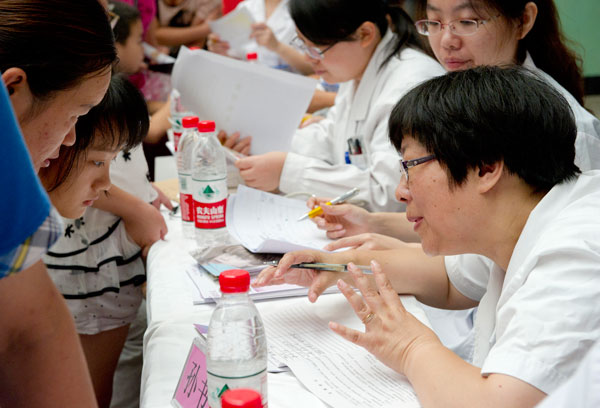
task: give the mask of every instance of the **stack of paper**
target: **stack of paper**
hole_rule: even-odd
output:
[[[193,303],[198,304],[213,303],[222,296],[217,278],[208,273],[199,265],[195,265],[186,271],[194,285],[196,290],[193,291]],[[295,285],[287,284],[278,285],[256,288],[250,287],[250,295],[253,300],[260,300],[289,297],[306,296],[308,292],[308,288]],[[334,293],[338,292],[337,287],[332,286],[323,293]]]
[[[331,241],[326,237],[324,232],[320,230],[308,219],[301,221],[296,220],[308,211],[304,201],[291,199],[247,187],[240,184],[236,194],[229,197],[226,213],[228,232],[245,247],[252,252],[283,253],[303,249],[321,249]]]

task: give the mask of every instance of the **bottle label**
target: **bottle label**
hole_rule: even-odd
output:
[[[229,389],[235,389],[242,388],[253,389],[260,393],[262,397],[262,407],[267,408],[267,370],[265,369],[255,374],[243,377],[228,377],[215,375],[207,371],[208,399],[211,408],[221,407],[220,403],[222,394]]]
[[[216,180],[193,180],[193,196],[195,220],[195,227],[201,229],[214,229],[226,227],[227,182],[225,178]]]
[[[194,205],[193,198],[192,194],[183,194],[183,192],[180,196],[180,205],[182,220],[185,222],[194,222]]]

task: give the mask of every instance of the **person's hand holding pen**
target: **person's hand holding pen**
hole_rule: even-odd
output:
[[[315,222],[319,229],[326,231],[327,237],[331,239],[337,239],[343,237],[351,236],[368,232],[371,232],[369,221],[371,214],[366,210],[360,207],[350,204],[325,205],[330,199],[315,197],[311,197],[307,202],[307,206],[312,209],[320,205],[323,211],[321,215],[313,217],[311,221]]]
[[[311,269],[303,269],[291,268],[292,265],[304,263],[344,263],[342,262],[337,262],[340,255],[322,252],[314,250],[303,250],[288,253],[280,260],[277,267],[273,266],[268,267],[261,272],[253,283],[253,287],[257,287],[288,283],[303,286],[309,288],[308,299],[314,303],[324,290],[333,285],[340,279],[352,284],[352,279],[349,273],[341,272],[319,271]]]

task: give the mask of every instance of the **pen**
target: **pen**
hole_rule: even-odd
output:
[[[342,203],[346,201],[356,195],[360,190],[357,188],[353,188],[353,189],[327,202],[326,205],[333,205]],[[307,213],[300,217],[297,221],[301,221],[307,218],[313,218],[318,215],[322,214],[323,210],[322,210],[321,206],[317,206]]]
[[[346,264],[339,264],[317,263],[302,263],[290,265],[290,268],[303,269],[308,269],[324,271],[343,272],[349,272]],[[372,274],[370,267],[362,265],[356,265],[357,268],[361,270],[365,274]],[[264,262],[264,265],[269,266],[278,266],[278,261],[271,261],[267,262]]]

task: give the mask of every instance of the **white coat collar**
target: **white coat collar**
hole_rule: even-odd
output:
[[[394,34],[389,28],[386,33],[376,48],[364,72],[357,89],[355,92],[356,81],[352,80],[351,92],[353,93],[351,110],[349,116],[350,120],[358,121],[365,120],[369,109],[377,80],[380,70],[381,65],[390,51],[388,45],[394,38]]]

